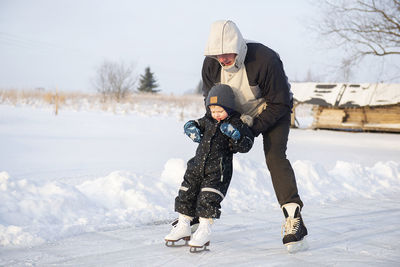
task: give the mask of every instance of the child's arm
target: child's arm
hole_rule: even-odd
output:
[[[234,118],[229,122],[221,124],[220,128],[222,132],[230,138],[231,142],[231,151],[234,153],[238,152],[243,153],[248,152],[251,148],[253,144],[254,140],[254,136],[252,132],[249,127],[238,118]]]
[[[203,134],[205,130],[205,117],[207,116],[203,116],[203,117],[195,121],[197,122],[201,133]]]

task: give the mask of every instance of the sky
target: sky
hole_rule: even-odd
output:
[[[182,94],[194,90],[201,78],[201,67],[204,57],[203,53],[211,23],[216,20],[227,19],[233,20],[238,26],[245,38],[263,43],[279,53],[290,81],[303,81],[309,72],[321,81],[341,82],[340,74],[332,71],[332,65],[339,63],[344,51],[338,50],[328,50],[319,42],[316,34],[310,29],[309,24],[317,18],[318,11],[309,0],[256,1],[220,0],[191,1],[177,0],[166,1],[90,0],[0,0],[0,89],[15,89],[43,88],[50,90],[94,91],[92,83],[96,75],[96,70],[105,60],[125,63],[126,67],[132,63],[136,77],[143,74],[145,68],[149,66],[159,84],[162,93],[171,94]],[[384,63],[375,59],[362,66],[356,66],[351,82],[376,82],[382,79],[382,66],[390,70],[399,62]]]

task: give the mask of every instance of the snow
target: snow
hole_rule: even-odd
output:
[[[253,149],[248,153],[235,155],[233,179],[227,196],[222,205],[222,217],[214,223],[210,251],[193,255],[187,247],[177,248],[165,248],[163,238],[170,230],[169,222],[177,216],[173,210],[174,199],[186,168],[186,161],[194,155],[196,144],[183,134],[183,125],[186,120],[203,116],[200,112],[167,106],[167,112],[154,112],[163,106],[150,104],[131,110],[121,108],[122,112],[110,112],[94,107],[82,109],[70,108],[61,109],[57,117],[50,107],[2,104],[0,111],[0,266],[185,266],[189,265],[286,266],[338,265],[343,266],[394,266],[400,262],[398,217],[400,219],[400,135],[396,134],[317,131],[306,129],[312,122],[306,109],[297,113],[300,129],[291,129],[287,153],[296,174],[300,194],[304,203],[303,216],[309,231],[309,250],[289,255],[281,243],[281,227],[283,216],[277,203],[268,171],[264,161],[261,138],[257,138]]]

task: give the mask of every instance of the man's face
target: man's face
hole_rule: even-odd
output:
[[[223,67],[224,66],[229,66],[233,64],[234,64],[235,60],[237,54],[233,53],[227,53],[229,54],[216,55],[217,59]]]

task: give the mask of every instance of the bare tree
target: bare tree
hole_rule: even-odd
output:
[[[97,74],[93,82],[94,87],[98,92],[102,94],[104,100],[108,97],[114,97],[118,102],[126,96],[126,95],[134,90],[137,78],[134,74],[134,68],[133,64],[126,66],[124,63],[120,62],[104,61],[97,70]]]
[[[348,65],[350,60],[354,62],[362,59],[366,56],[371,55],[381,57],[391,55],[400,55],[400,0],[325,0],[321,1],[315,1],[315,4],[319,6],[322,11],[323,16],[322,21],[317,21],[316,27],[321,36],[330,40],[334,40],[334,47],[340,46],[349,52],[349,57],[343,65]]]
[[[339,71],[339,78],[341,78],[343,82],[350,82],[350,81],[352,77],[353,72],[352,71],[352,60],[350,59],[342,59]]]
[[[308,69],[308,70],[305,77],[302,81],[303,82],[321,82],[321,80],[322,80],[320,76],[314,74],[311,69]]]
[[[197,85],[194,91],[195,94],[199,94],[202,95],[203,93],[203,80],[201,79]]]

